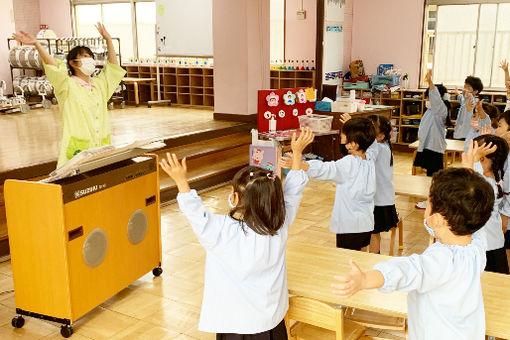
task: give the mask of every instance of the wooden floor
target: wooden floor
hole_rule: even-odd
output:
[[[57,106],[53,106],[49,110],[41,109],[32,110],[27,114],[20,114],[0,115],[0,173],[8,170],[25,167],[30,165],[56,161],[59,153],[62,130],[60,114]],[[154,106],[150,108],[140,106],[111,110],[112,144],[123,144],[138,139],[159,138],[170,137],[188,133],[234,126],[236,122],[218,121],[213,120],[213,109],[207,109],[183,107]]]
[[[202,296],[205,254],[184,217],[179,211],[178,206],[174,203],[162,207],[163,267],[164,271],[161,277],[155,279],[152,274],[147,274],[124,290],[89,313],[75,324],[75,332],[71,339],[215,339],[214,335],[197,331]],[[289,230],[289,242],[296,241],[335,247],[335,237],[328,229],[335,189],[333,184],[311,180],[304,192],[304,196],[296,220]],[[15,311],[14,293],[10,292],[13,288],[11,267],[9,262],[0,263],[0,339],[62,339],[59,333],[59,327],[55,324],[27,317],[25,326],[21,329],[13,329],[10,323]],[[398,212],[404,220],[404,249],[402,254],[420,253],[427,247],[428,235],[423,226],[423,211],[414,210],[414,205],[417,199],[397,196],[396,203]],[[230,188],[223,187],[202,194],[206,207],[211,211],[217,213],[227,213],[228,209],[227,198]],[[410,173],[411,165],[411,154],[395,152],[395,173]],[[389,233],[382,235],[382,252],[387,254],[389,247]],[[369,330],[369,335],[377,335],[379,331]],[[119,111],[119,120],[125,112]]]

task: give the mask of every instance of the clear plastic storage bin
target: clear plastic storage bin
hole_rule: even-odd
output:
[[[300,126],[302,128],[306,128],[306,127],[310,128],[314,132],[325,132],[331,130],[333,116],[321,115],[313,114],[309,116],[303,115],[298,117]]]

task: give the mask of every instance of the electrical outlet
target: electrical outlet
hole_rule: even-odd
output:
[[[305,20],[306,18],[306,11],[304,10],[301,10],[297,11],[297,19],[300,20]]]

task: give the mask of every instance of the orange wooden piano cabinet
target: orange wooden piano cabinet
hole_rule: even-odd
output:
[[[7,180],[5,184],[5,197],[17,316],[12,319],[13,326],[19,328],[24,324],[23,315],[35,317],[62,323],[61,334],[67,338],[74,332],[70,324],[151,270],[155,276],[161,275],[161,242],[159,185],[157,157],[152,155],[125,160],[72,177],[48,183],[13,180]]]

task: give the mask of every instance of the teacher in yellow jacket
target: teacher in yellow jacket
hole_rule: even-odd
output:
[[[108,59],[100,73],[92,77],[95,70],[94,53],[87,46],[76,46],[67,55],[67,64],[59,60],[54,59],[42,45],[31,35],[22,31],[18,34],[12,35],[16,40],[26,45],[34,45],[42,58],[46,75],[48,79],[54,88],[54,92],[58,102],[63,121],[63,135],[57,167],[58,169],[80,151],[110,144],[111,140],[109,118],[107,107],[107,103],[123,78],[126,72],[118,64],[112,40],[110,35],[102,24],[98,23],[96,27],[100,34],[106,40],[108,52]]]

